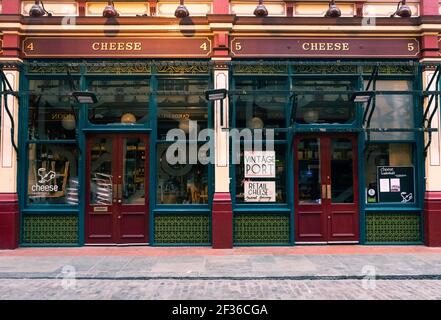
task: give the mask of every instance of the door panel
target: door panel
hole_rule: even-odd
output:
[[[120,213],[118,216],[120,228],[120,239],[126,243],[142,243],[147,242],[147,235],[146,230],[148,230],[146,211],[148,213],[146,194],[148,198],[148,192],[146,178],[148,154],[147,149],[148,142],[146,137],[133,136],[135,137],[129,137],[121,138],[122,154],[122,177],[120,185],[122,189],[120,198],[122,202],[120,208]]]
[[[295,139],[295,194],[296,228],[296,241],[303,242],[350,241],[358,241],[358,204],[356,144],[355,136],[329,135],[305,135]]]
[[[87,163],[86,170],[89,181],[86,192],[89,196],[86,206],[86,243],[148,243],[148,186],[147,182],[148,170],[148,136],[133,134],[125,135],[102,135],[89,137],[87,148]]]
[[[301,138],[296,140],[296,149],[297,160],[295,170],[297,179],[296,188],[296,207],[297,217],[296,222],[297,228],[298,241],[324,241],[325,237],[325,229],[323,225],[324,222],[325,208],[322,195],[322,186],[323,176],[321,167],[322,163],[322,147],[320,139],[316,137]]]
[[[86,225],[86,233],[91,243],[112,242],[116,241],[114,229],[114,212],[115,208],[113,207],[114,187],[115,183],[113,174],[116,169],[116,164],[115,157],[112,151],[115,147],[114,141],[109,137],[94,137],[88,141],[88,163],[87,170],[88,174],[85,176],[88,178],[87,195],[89,195],[89,199],[86,212],[88,217]]]

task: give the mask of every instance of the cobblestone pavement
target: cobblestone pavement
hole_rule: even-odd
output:
[[[204,299],[414,299],[441,299],[441,248],[434,249],[420,246],[396,247],[336,246],[319,247],[271,248],[252,248],[225,250],[215,250],[203,248],[112,248],[21,249],[12,251],[0,251],[0,299]]]
[[[28,299],[47,300],[70,299],[74,300],[89,299],[146,299],[153,299],[157,300],[166,299],[186,300],[199,299],[207,300],[222,299],[260,300],[267,299],[271,300],[320,299],[342,300],[355,299],[367,300],[374,299],[441,299],[441,281],[421,280],[380,280],[367,284],[361,280],[215,280],[136,280],[132,281],[120,280],[78,280],[74,282],[59,280],[17,280],[0,280],[0,299],[4,300],[13,299]]]

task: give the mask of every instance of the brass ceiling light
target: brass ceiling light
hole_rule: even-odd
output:
[[[259,0],[259,4],[258,5],[254,11],[254,15],[257,17],[266,17],[268,15],[268,11],[264,5],[263,2],[263,0]]]
[[[184,0],[180,0],[180,3],[175,12],[175,16],[178,18],[185,18],[189,16],[190,14],[188,10],[184,4]]]
[[[336,18],[340,17],[341,15],[341,11],[337,6],[335,3],[335,0],[331,0],[329,3],[329,7],[327,11],[326,12],[325,17]]]
[[[44,5],[42,1],[40,0],[36,0],[34,5],[33,5],[29,11],[29,16],[36,18],[44,16],[46,13],[48,17],[53,15],[47,11],[44,7]]]
[[[397,8],[397,10],[389,17],[393,17],[396,15],[403,18],[408,18],[412,16],[412,12],[410,8],[406,3],[406,0],[402,0],[398,3]],[[401,7],[400,5],[401,3]]]
[[[106,7],[104,8],[103,13],[103,17],[108,18],[114,18],[119,16],[119,14],[115,8],[114,5],[113,1],[108,1],[108,3]]]

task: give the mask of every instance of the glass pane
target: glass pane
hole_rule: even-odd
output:
[[[288,101],[288,93],[279,93],[276,91],[286,91],[288,83],[287,78],[264,78],[250,79],[236,78],[235,88],[242,93],[235,96],[236,112],[236,128],[243,128],[259,129],[266,128],[285,128],[287,125],[287,120],[286,109]],[[278,133],[275,139],[284,139],[284,133]]]
[[[88,106],[88,113],[89,121],[95,124],[123,125],[146,124],[149,122],[149,97],[150,87],[149,80],[116,80],[114,81],[92,81],[89,85],[89,91],[93,92],[97,95],[98,103]]]
[[[353,149],[351,140],[343,138],[332,139],[331,146],[331,203],[354,203],[353,171]]]
[[[172,164],[167,161],[166,153],[170,144],[158,144],[157,147],[157,204],[208,204],[208,165],[204,165],[200,163],[192,164],[189,161],[189,147],[184,144],[186,164]]]
[[[90,205],[112,205],[113,188],[112,181],[113,181],[112,170],[112,155],[113,147],[111,138],[97,138],[92,141],[90,160],[91,158],[90,169]]]
[[[122,200],[124,204],[145,204],[145,176],[146,146],[144,142],[141,138],[129,138],[127,139],[123,139],[123,171]]]
[[[55,139],[59,140],[64,139],[76,139],[76,132],[78,113],[78,105],[74,103],[70,95],[72,91],[69,80],[29,80],[31,94],[29,98],[29,138],[33,140],[44,139]],[[74,81],[74,85],[78,88],[78,81]]]
[[[297,101],[296,122],[302,124],[343,124],[353,122],[355,114],[355,103],[350,100],[350,95],[343,93],[334,93],[331,91],[348,91],[353,90],[353,81],[312,80],[305,80],[301,81],[296,81],[294,85],[294,89],[297,94]]]
[[[377,202],[378,191],[377,180],[377,166],[409,166],[413,165],[412,156],[412,144],[389,143],[382,143],[380,144],[369,144],[365,154],[365,165],[366,187],[366,198],[368,203],[373,203]]]
[[[286,164],[286,145],[278,144],[274,146],[276,157],[276,175],[275,179],[276,185],[276,203],[286,203],[286,171],[287,173]],[[240,152],[240,164],[236,165],[236,203],[245,203],[244,196],[244,145],[242,145]],[[261,181],[274,181],[274,178],[270,178],[268,179],[264,179]],[[268,151],[264,145],[261,151]],[[256,178],[257,179],[249,179],[252,180],[261,180]]]
[[[157,98],[158,102],[158,139],[162,140],[166,140],[166,136],[169,130],[178,128],[183,130],[187,135],[189,132],[189,121],[197,121],[197,129],[199,131],[208,127],[208,104],[205,98],[204,92],[208,87],[208,79],[163,79],[158,79],[158,87],[159,93]]]
[[[321,178],[320,155],[320,142],[318,138],[309,138],[307,139],[301,139],[297,145],[297,154],[299,173],[298,178],[299,200],[300,204],[321,204]]]
[[[78,167],[77,160],[79,155],[76,145],[50,144],[31,144],[28,149],[29,165],[28,188],[28,204],[65,204],[78,205]]]
[[[376,107],[371,119],[370,128],[400,128],[405,129],[414,128],[413,96],[409,94],[410,95],[378,95],[376,99]],[[412,90],[412,81],[392,80],[381,80],[376,82],[376,89],[380,90],[401,91]],[[410,132],[372,132],[370,140],[410,140],[414,139],[414,133]]]

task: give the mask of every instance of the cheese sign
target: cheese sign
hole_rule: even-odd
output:
[[[276,163],[275,151],[244,151],[244,160],[245,178],[275,178]]]
[[[244,198],[245,202],[276,202],[276,185],[275,181],[244,181]]]

